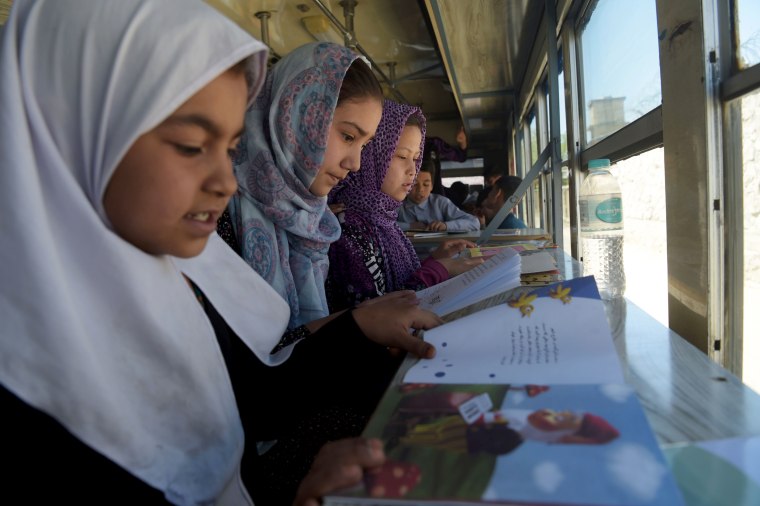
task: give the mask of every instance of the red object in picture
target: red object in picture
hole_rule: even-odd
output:
[[[367,472],[364,477],[365,486],[368,494],[372,497],[378,497],[394,498],[403,497],[415,487],[421,481],[421,474],[420,469],[416,464],[389,460],[380,467]]]
[[[526,385],[525,389],[528,396],[530,397],[534,397],[543,392],[549,390],[549,386],[539,385]]]

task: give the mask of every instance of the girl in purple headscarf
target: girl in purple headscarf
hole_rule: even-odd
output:
[[[481,263],[483,259],[453,259],[455,254],[474,243],[463,240],[446,241],[421,264],[411,243],[397,224],[398,209],[411,189],[421,164],[424,144],[426,121],[420,108],[385,100],[382,117],[374,139],[362,153],[360,171],[351,174],[334,188],[327,198],[330,205],[341,204],[344,209],[339,216],[342,232],[340,239],[331,245],[329,252],[330,267],[326,289],[331,310],[336,311],[393,291],[408,289],[418,290],[442,282]]]

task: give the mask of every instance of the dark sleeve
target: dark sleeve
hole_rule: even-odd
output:
[[[438,137],[431,137],[426,143],[431,147],[429,148],[436,151],[440,160],[444,160],[462,162],[466,161],[467,157],[467,150],[462,149],[457,146],[453,146],[447,143],[442,139]]]
[[[378,249],[367,233],[354,227],[344,226],[340,239],[331,245],[329,251],[329,258],[330,264],[328,278],[326,282],[326,293],[331,313],[353,307],[363,301],[375,298],[385,293],[385,280],[383,266],[383,260],[379,253]]]
[[[246,443],[277,439],[287,432],[306,414],[317,411],[325,406],[350,406],[370,415],[399,365],[399,359],[390,355],[387,349],[369,340],[357,325],[350,311],[346,311],[295,345],[290,357],[282,365],[270,366],[263,364],[237,336],[210,304],[206,301],[206,310],[217,334],[231,379],[246,436]],[[247,445],[244,461],[251,458]]]
[[[234,228],[231,220],[231,216],[228,210],[225,210],[217,221],[217,233],[234,251],[240,255],[242,251],[238,243]]]
[[[0,387],[0,403],[3,420],[2,458],[5,462],[2,494],[6,497],[16,497],[26,504],[104,504],[116,499],[122,504],[168,504],[161,491],[153,488],[81,441],[50,416],[25,403],[4,387]]]
[[[405,288],[417,291],[437,284],[447,280],[449,276],[448,272],[442,264],[432,257],[427,257],[421,264],[420,268],[412,274],[405,284]]]
[[[367,415],[371,414],[399,366],[401,358],[391,354],[386,347],[369,340],[364,334],[355,321],[352,310],[347,310],[296,345],[290,358],[282,365],[271,369],[280,369],[281,373],[292,378],[302,378],[300,385],[305,404],[328,401],[338,405],[347,405],[354,406]]]
[[[368,340],[357,325],[350,310],[345,312],[296,344],[290,358],[279,366],[271,367],[263,364],[233,332],[211,305],[207,303],[206,308],[216,332],[227,365],[244,428],[246,445],[242,465],[242,478],[256,504],[291,504],[299,484],[308,471],[318,450],[327,442],[360,435],[377,403],[387,387],[399,363],[385,348]],[[277,443],[262,455],[257,453],[257,442],[272,442]]]

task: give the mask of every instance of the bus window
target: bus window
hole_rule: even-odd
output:
[[[743,97],[741,101],[743,184],[743,228],[744,232],[743,257],[743,278],[744,282],[743,301],[743,381],[760,392],[760,369],[756,366],[760,358],[760,315],[757,310],[760,305],[760,143],[757,139],[760,134],[760,90]]]
[[[760,4],[755,0],[737,0],[738,35],[739,43],[737,58],[740,68],[745,68],[760,63]]]
[[[581,46],[583,97],[586,131],[586,144],[591,145],[647,113],[661,104],[661,95],[656,10],[654,1],[628,0],[598,0],[586,16],[587,21],[581,30],[580,42]]]
[[[665,188],[663,148],[659,147],[618,162],[612,165],[611,171],[620,184],[623,204],[624,238],[624,259],[626,279],[626,297],[664,325],[668,326],[668,305]]]

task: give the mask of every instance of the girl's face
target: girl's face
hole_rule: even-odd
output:
[[[247,84],[242,72],[227,71],[198,92],[155,128],[139,137],[118,165],[107,186],[103,200],[105,211],[114,231],[125,240],[149,254],[191,257],[200,254],[207,242],[209,235],[216,230],[216,223],[237,186],[230,159],[242,133],[247,100]]]
[[[409,199],[416,204],[421,204],[425,202],[431,193],[433,187],[432,174],[429,172],[420,171],[414,184],[414,187],[409,195]]]
[[[374,136],[382,114],[382,104],[375,98],[366,98],[344,101],[335,110],[329,133],[323,162],[309,189],[312,194],[319,197],[326,196],[334,186],[351,172],[359,170],[362,149]]]
[[[403,129],[389,167],[380,190],[400,202],[404,200],[414,184],[416,169],[416,164],[422,154],[420,148],[422,133],[419,127],[414,125],[407,125]]]

